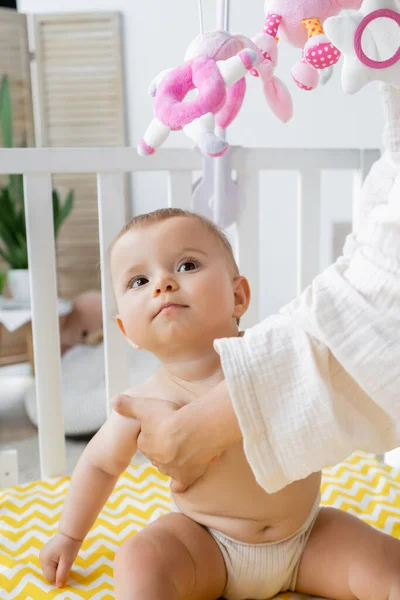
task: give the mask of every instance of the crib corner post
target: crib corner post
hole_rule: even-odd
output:
[[[0,489],[2,488],[14,486],[18,484],[18,456],[16,450],[7,450],[0,452]]]

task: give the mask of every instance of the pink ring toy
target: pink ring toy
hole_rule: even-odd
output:
[[[395,21],[400,27],[400,14],[390,9],[381,9],[374,11],[365,17],[357,28],[354,40],[354,45],[356,54],[361,63],[371,68],[380,69],[388,68],[397,62],[400,58],[400,46],[394,55],[389,59],[382,61],[376,61],[368,57],[362,49],[362,36],[367,26],[376,19],[381,18],[389,18]]]
[[[184,64],[167,75],[161,83],[157,91],[155,102],[155,115],[161,122],[172,130],[179,130],[203,115],[210,112],[216,114],[226,101],[226,86],[214,59],[207,57],[200,57]],[[193,101],[185,103],[183,101],[187,94],[194,88],[198,89],[198,95]]]

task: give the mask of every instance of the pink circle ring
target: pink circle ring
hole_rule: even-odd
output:
[[[354,45],[356,54],[361,63],[371,68],[378,69],[384,69],[389,67],[396,63],[400,58],[400,46],[392,57],[383,61],[376,61],[368,57],[362,49],[362,36],[367,26],[373,21],[379,18],[388,18],[394,20],[400,27],[400,15],[398,12],[388,9],[379,9],[368,14],[361,22],[356,31],[354,39]]]

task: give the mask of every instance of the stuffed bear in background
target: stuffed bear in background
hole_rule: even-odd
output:
[[[90,290],[77,295],[72,301],[72,312],[60,318],[60,336],[62,355],[61,365],[62,385],[63,419],[65,435],[69,437],[79,437],[95,434],[106,420],[109,400],[106,393],[104,351],[102,324],[102,313],[101,292]],[[132,361],[129,365],[132,380],[139,384],[145,381],[159,366],[159,362],[151,353],[141,350],[132,352]],[[38,418],[35,380],[26,391],[24,400],[27,416],[37,428]]]
[[[62,391],[64,430],[67,436],[80,436],[91,435],[99,429],[107,418],[107,408],[105,392],[104,358],[102,320],[102,311],[101,292],[94,290],[90,290],[79,294],[72,300],[72,309],[70,313],[60,318],[60,341],[62,357],[61,363],[62,373]],[[29,418],[34,425],[38,427],[38,419],[35,381],[27,390],[24,397],[25,407]]]
[[[79,294],[72,300],[72,311],[67,315],[60,319],[60,335],[61,353],[63,354],[72,347],[79,344],[98,344],[103,341],[102,322],[102,311],[101,292],[94,290],[90,290]]]

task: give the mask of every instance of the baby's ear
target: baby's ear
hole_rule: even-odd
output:
[[[116,323],[118,327],[125,337],[127,337],[126,331],[124,326],[122,320],[118,314],[115,318]]]
[[[132,341],[128,336],[124,326],[122,320],[118,314],[115,318],[118,327],[124,336],[127,341],[133,348],[137,350],[141,348],[140,347]]]
[[[235,279],[233,283],[234,299],[234,311],[232,317],[236,318],[240,318],[246,311],[249,305],[251,297],[251,292],[249,282],[244,276],[240,276]]]

